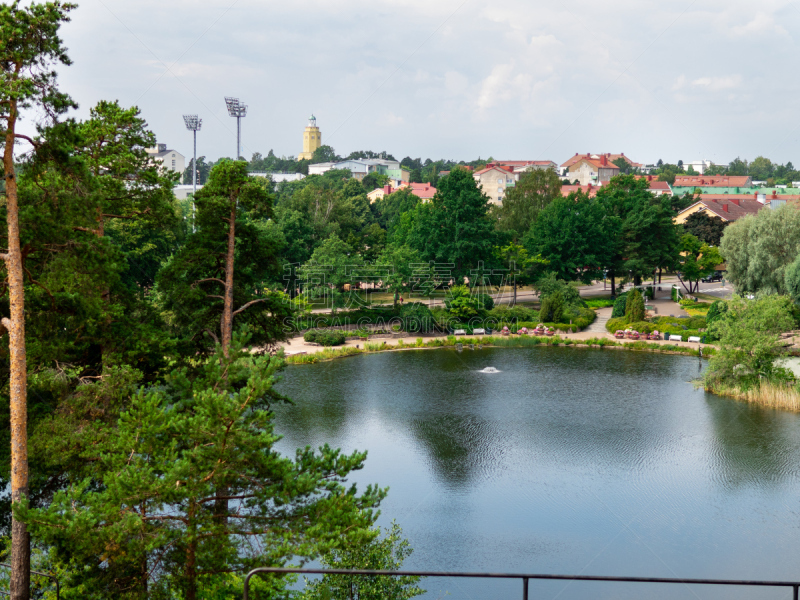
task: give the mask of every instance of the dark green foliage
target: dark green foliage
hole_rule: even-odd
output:
[[[341,331],[313,329],[308,331],[304,335],[304,340],[307,342],[320,344],[324,346],[335,346],[344,344],[346,340],[345,334]]]
[[[629,292],[627,292],[622,294],[618,295],[614,303],[612,313],[612,318],[617,318],[624,317],[625,315],[627,304],[627,297]]]
[[[702,242],[711,246],[719,246],[723,234],[727,223],[720,218],[716,216],[711,217],[705,212],[695,212],[688,217],[683,225],[686,232],[695,236]]]
[[[561,197],[561,183],[555,171],[550,169],[533,169],[522,174],[514,187],[508,190],[502,204],[491,207],[491,214],[497,221],[498,230],[511,232],[512,239],[516,240],[524,236],[535,222],[540,214],[552,201]]]
[[[627,295],[625,315],[629,322],[639,322],[644,321],[645,309],[644,299],[638,288],[633,288]]]
[[[784,277],[787,294],[789,295],[796,304],[800,302],[800,254],[786,269]]]
[[[403,330],[410,333],[424,332],[428,332],[433,329],[435,322],[432,313],[428,306],[422,303],[407,303],[402,306],[399,312],[402,323]]]
[[[390,576],[356,576],[324,575],[321,580],[311,581],[306,578],[306,588],[297,600],[350,600],[354,598],[361,600],[406,600],[423,594],[425,591],[418,587],[421,577],[405,576],[396,577]],[[356,544],[332,551],[321,558],[322,568],[337,569],[401,570],[404,562],[411,554],[412,550],[407,540],[402,537],[402,529],[393,521],[391,528],[386,529],[383,537],[378,537],[379,529],[374,530],[376,537],[364,543]]]
[[[19,516],[27,522],[35,538],[51,547],[51,569],[81,566],[62,576],[62,590],[66,587],[75,596],[89,599],[158,597],[168,591],[195,598],[201,581],[230,570],[240,572],[265,564],[281,565],[298,557],[312,557],[363,543],[374,536],[369,530],[377,515],[374,510],[386,492],[370,486],[361,494],[345,485],[347,474],[362,467],[367,453],[346,455],[328,447],[300,450],[291,458],[280,455],[273,446],[281,438],[275,433],[270,406],[278,397],[271,389],[282,361],[270,356],[255,357],[244,349],[246,337],[236,337],[227,358],[219,351],[192,372],[184,369],[173,372],[160,387],[140,390],[128,398],[129,385],[119,389],[115,403],[128,406],[116,419],[89,422],[83,436],[89,440],[79,457],[86,465],[46,509],[20,508]],[[244,499],[226,519],[216,496],[221,489],[227,496]],[[63,440],[51,439],[51,444],[64,448]],[[159,570],[150,570],[152,563],[161,565]]]
[[[721,300],[717,300],[711,304],[706,316],[706,320],[709,325],[719,319],[724,317],[727,311],[727,302]]]
[[[576,286],[563,280],[559,279],[555,273],[551,272],[538,279],[534,285],[535,289],[538,293],[541,301],[557,293],[561,294],[563,302],[566,307],[585,307],[586,305],[580,296],[580,292]]]
[[[549,263],[547,268],[555,273],[558,278],[568,281],[580,280],[586,283],[602,277],[603,269],[609,264],[618,232],[618,218],[607,218],[606,209],[601,201],[578,192],[566,198],[559,196],[539,212],[536,222],[525,235],[523,242],[530,255],[539,255]]]
[[[541,302],[540,315],[540,319],[546,322],[552,322],[559,323],[563,321],[565,305],[563,293],[559,291],[545,297]]]

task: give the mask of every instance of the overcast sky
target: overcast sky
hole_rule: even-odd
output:
[[[726,163],[737,156],[750,159],[758,155],[800,164],[800,121],[798,117],[800,3],[774,0],[545,0],[283,0],[81,0],[62,34],[74,64],[62,70],[61,86],[78,101],[80,118],[100,99],[118,99],[124,106],[138,105],[160,141],[191,156],[191,134],[185,130],[182,114],[198,113],[204,122],[198,137],[198,154],[214,159],[235,154],[235,120],[227,116],[223,96],[239,96],[250,108],[242,124],[243,154],[249,159],[253,152],[295,155],[302,150],[302,131],[310,114],[316,114],[324,142],[343,155],[358,149],[386,150],[396,157],[550,159],[560,163],[577,152],[622,152],[640,162],[707,159]]]

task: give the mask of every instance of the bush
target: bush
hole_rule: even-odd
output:
[[[568,307],[577,306],[586,307],[585,302],[581,299],[579,290],[576,286],[563,280],[559,280],[554,273],[549,273],[534,283],[534,287],[537,291],[542,302],[546,299],[558,293],[561,294],[564,305]]]
[[[614,307],[612,311],[612,318],[620,318],[625,316],[628,292],[621,294],[616,298],[614,303]]]
[[[563,293],[559,292],[556,292],[551,295],[544,298],[541,303],[540,317],[543,321],[560,323],[563,319],[565,305]]]
[[[335,346],[345,344],[345,334],[340,331],[314,329],[307,331],[304,335],[304,340],[307,342],[320,344],[324,346]]]
[[[634,288],[628,294],[626,304],[625,315],[629,322],[639,322],[644,320],[645,314],[645,308],[644,299],[641,293],[638,289]]]
[[[436,323],[432,313],[428,306],[422,303],[410,303],[400,308],[400,317],[403,329],[408,332],[414,333],[431,331]]]
[[[671,298],[673,302],[679,302],[681,298],[681,293],[679,288],[675,286],[674,285],[671,289]]]
[[[592,298],[586,300],[585,303],[588,307],[592,309],[596,309],[608,307],[613,307],[616,301],[609,298]]]
[[[711,304],[706,316],[706,321],[709,325],[715,321],[725,316],[728,307],[727,302],[721,300],[717,300]]]
[[[509,307],[507,306],[497,306],[488,312],[488,317],[503,323],[508,323],[526,321],[538,321],[540,312],[538,311],[520,306]]]

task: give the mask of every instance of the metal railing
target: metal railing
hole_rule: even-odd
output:
[[[275,568],[265,567],[251,570],[246,576],[244,581],[243,600],[249,600],[249,582],[253,576],[266,573],[283,574],[359,575],[366,576],[397,576],[502,579],[518,579],[522,581],[522,599],[528,600],[529,580],[599,581],[604,582],[654,583],[673,584],[712,585],[750,587],[784,587],[793,589],[793,600],[799,600],[798,593],[800,582],[744,580],[671,578],[647,577],[630,577],[575,575],[494,573],[445,572],[433,571],[391,571],[369,570],[324,569]]]
[[[60,585],[58,580],[56,576],[54,575],[34,570],[30,570],[31,574],[45,577],[50,579],[55,583],[56,591],[56,600],[60,600]],[[11,569],[11,565],[6,563],[0,563],[0,567],[5,567]],[[7,596],[11,595],[11,593],[0,590],[0,594]]]

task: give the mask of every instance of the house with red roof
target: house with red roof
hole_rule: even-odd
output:
[[[668,182],[659,181],[657,176],[649,175],[643,175],[641,176],[636,176],[637,179],[646,179],[648,182],[648,186],[650,190],[655,196],[668,195],[672,195],[672,190]]]
[[[378,199],[389,195],[399,190],[408,189],[416,196],[424,202],[431,201],[437,190],[428,183],[404,183],[395,188],[388,184],[382,188],[378,188],[366,194],[371,204]]]
[[[600,186],[597,186],[590,183],[586,185],[571,185],[563,184],[561,187],[561,192],[564,197],[568,197],[571,193],[580,192],[584,193],[590,197],[595,197]]]
[[[604,156],[609,163],[612,163],[620,158],[624,160],[632,167],[637,169],[641,169],[645,166],[640,163],[635,162],[623,153],[617,154],[612,153],[598,154],[592,154],[590,153],[582,154],[577,153],[572,157],[560,165],[561,175],[566,176],[569,171],[569,169],[583,158],[599,159]]]
[[[594,155],[586,154],[569,161],[571,163],[567,166],[565,176],[569,181],[574,183],[577,180],[580,185],[589,185],[587,184],[600,185],[609,182],[612,177],[620,174],[620,168],[614,164],[608,157],[612,155]]]
[[[704,213],[711,217],[718,217],[727,222],[732,222],[746,215],[755,214],[766,207],[776,207],[777,203],[785,201],[787,196],[775,197],[775,206],[768,201],[767,203],[762,202],[750,195],[745,196],[737,195],[699,195],[696,202],[682,211],[675,217],[674,222],[678,224],[685,223],[689,216],[696,213]],[[800,199],[800,195],[794,197]]]
[[[514,172],[514,168],[510,166],[487,165],[486,167],[475,172],[473,176],[479,187],[489,198],[491,203],[501,205],[508,189],[515,187],[519,175]]]
[[[558,166],[554,161],[548,160],[513,160],[509,161],[495,160],[485,166],[490,166],[511,167],[516,175],[520,175],[526,171],[531,170],[540,170],[551,169],[556,170]]]

